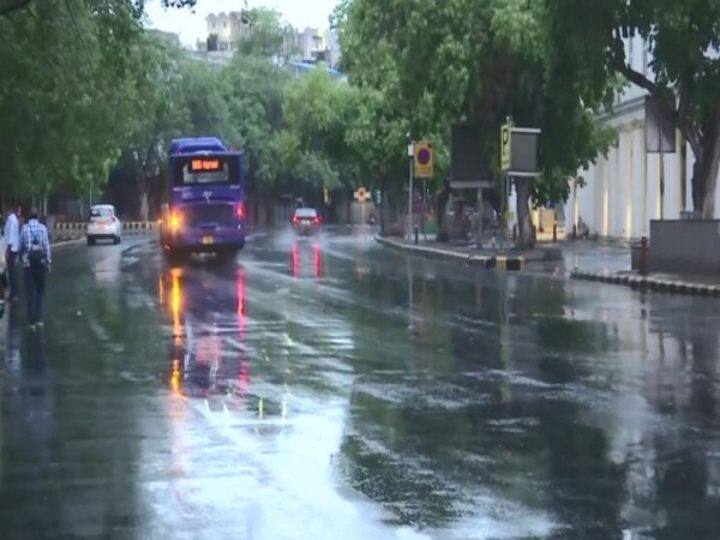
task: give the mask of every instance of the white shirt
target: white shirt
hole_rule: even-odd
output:
[[[7,217],[4,230],[4,234],[6,245],[12,252],[17,253],[19,250],[20,245],[19,230],[19,222],[15,213],[11,212]]]

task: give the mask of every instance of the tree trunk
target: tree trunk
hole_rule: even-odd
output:
[[[148,194],[146,190],[140,194],[140,217],[141,221],[148,221],[149,217],[149,211]]]
[[[382,237],[385,234],[386,230],[386,208],[387,204],[386,197],[386,179],[383,177],[380,182],[380,198],[381,198],[379,211],[380,227],[380,233]]]
[[[718,108],[713,122],[709,123],[698,143],[692,146],[695,157],[695,162],[693,167],[692,190],[693,208],[695,215],[703,219],[713,219],[715,212],[715,195],[717,183],[717,178],[720,167],[720,108]]]
[[[438,241],[447,241],[449,235],[447,227],[446,213],[451,191],[449,185],[444,185],[437,198],[437,210],[438,232]]]
[[[529,200],[530,196],[529,184],[529,180],[525,179],[517,179],[516,184],[517,213],[518,233],[516,247],[523,249],[532,248],[535,244],[535,231],[531,221]]]
[[[483,227],[484,213],[484,208],[483,189],[478,187],[477,194],[477,220],[476,241],[476,245],[477,249],[483,249],[483,239],[484,231]]]

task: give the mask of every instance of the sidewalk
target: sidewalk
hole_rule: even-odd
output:
[[[557,261],[563,258],[561,249],[556,245],[540,246],[527,251],[491,249],[478,250],[473,244],[467,243],[438,242],[433,239],[421,240],[416,244],[412,241],[398,237],[383,237],[376,234],[375,241],[389,248],[427,258],[445,260],[488,269],[495,268],[503,268],[509,270],[521,270],[527,263],[538,262]]]
[[[576,241],[564,244],[563,253],[567,268],[572,268],[570,275],[571,279],[617,284],[639,289],[678,294],[712,296],[720,297],[720,276],[711,276],[684,274],[651,273],[645,276],[631,270],[630,246],[615,244],[602,244],[592,241]]]

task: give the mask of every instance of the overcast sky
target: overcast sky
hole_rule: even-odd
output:
[[[205,20],[205,15],[222,11],[240,11],[244,5],[243,0],[198,0],[194,10],[188,9],[162,9],[160,0],[149,0],[146,5],[149,18],[149,26],[163,30],[179,33],[183,44],[194,46],[198,39],[204,39],[208,36]],[[300,29],[310,26],[324,30],[329,26],[328,18],[338,0],[248,0],[248,7],[269,7],[278,10],[287,22]]]

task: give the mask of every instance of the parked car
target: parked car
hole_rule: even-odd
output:
[[[315,234],[320,228],[322,221],[316,210],[312,208],[299,208],[295,210],[292,220],[293,229],[300,235],[306,235]]]
[[[97,240],[103,239],[112,240],[114,244],[120,243],[122,235],[122,224],[116,213],[114,206],[110,205],[93,205],[90,210],[90,217],[87,229],[87,245],[94,245]]]

